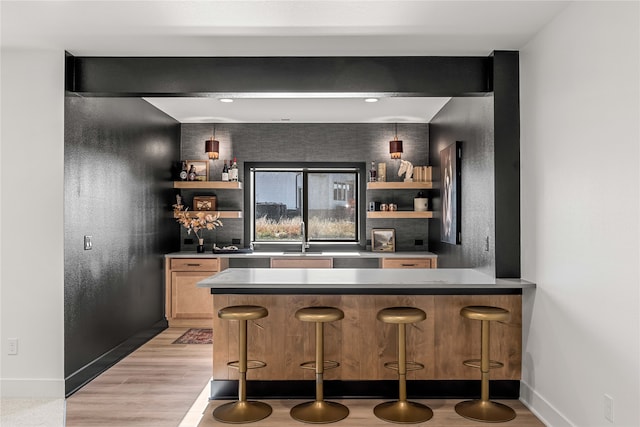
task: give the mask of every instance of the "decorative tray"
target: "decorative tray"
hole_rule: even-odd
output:
[[[213,250],[214,255],[215,254],[221,254],[242,253],[251,253],[254,251],[250,248],[245,248],[231,249],[217,248]]]

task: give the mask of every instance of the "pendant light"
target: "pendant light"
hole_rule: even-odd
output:
[[[397,133],[397,122],[395,125],[395,136],[393,140],[389,142],[389,150],[391,159],[401,159],[401,155],[403,152],[402,140],[398,140]]]
[[[214,160],[219,158],[219,141],[215,139],[215,125],[212,131],[212,135],[211,139],[205,141],[205,152],[207,153],[210,160]]]

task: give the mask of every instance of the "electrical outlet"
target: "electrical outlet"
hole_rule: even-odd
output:
[[[241,239],[237,238],[232,238],[232,243],[233,245],[237,245],[241,244]]]
[[[184,244],[193,244],[194,242],[195,241],[191,238],[185,238],[184,240]]]
[[[424,243],[422,239],[415,239],[414,241],[414,245],[417,246],[422,246]]]
[[[9,338],[8,341],[8,355],[17,355],[18,353],[18,339],[16,338]]]
[[[612,423],[614,422],[614,399],[610,396],[606,394],[604,396],[604,418]]]
[[[88,235],[85,235],[84,238],[84,250],[91,250],[92,248],[92,236]]]

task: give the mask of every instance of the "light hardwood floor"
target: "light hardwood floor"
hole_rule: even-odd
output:
[[[473,427],[486,426],[491,424],[476,422],[462,418],[454,410],[455,405],[460,400],[430,399],[410,399],[428,405],[434,412],[433,418],[427,422],[407,425],[421,427]],[[343,420],[329,425],[339,427],[388,427],[398,425],[379,420],[373,413],[373,408],[383,400],[368,400],[362,399],[340,400],[332,400],[343,403],[351,410],[349,416]],[[304,426],[305,424],[292,420],[289,414],[290,409],[302,400],[264,400],[273,407],[273,413],[266,419],[250,424],[251,426],[260,427]],[[515,409],[517,415],[515,419],[507,423],[492,424],[507,427],[544,427],[543,423],[538,420],[523,404],[516,400],[499,400]],[[224,425],[213,420],[212,413],[213,409],[224,402],[216,401],[209,404],[202,419],[196,427],[207,427]]]
[[[211,379],[212,350],[209,345],[181,345],[172,343],[189,328],[168,328],[68,398],[66,404],[66,427],[75,427],[106,426],[113,427],[140,427],[144,426],[165,427],[177,427],[202,390]]]
[[[67,399],[67,427],[107,426],[112,427],[165,427],[204,427],[225,425],[214,421],[211,415],[213,408],[225,402],[221,401],[206,402],[207,386],[211,376],[211,347],[206,345],[171,345],[188,328],[169,328],[157,336]],[[452,408],[459,400],[429,399],[420,401],[430,406],[434,411],[434,417],[429,421],[415,426],[449,427],[480,426],[487,424],[473,422],[459,417]],[[350,408],[350,417],[333,425],[338,427],[387,426],[392,425],[376,418],[371,410],[381,400],[339,400]],[[274,411],[269,418],[249,425],[259,427],[303,426],[289,417],[289,410],[300,400],[268,400]],[[501,401],[516,409],[517,418],[500,426],[539,427],[544,425],[517,400]],[[197,416],[185,417],[192,406]]]

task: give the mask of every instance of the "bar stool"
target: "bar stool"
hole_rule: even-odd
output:
[[[374,414],[379,418],[385,421],[396,423],[417,423],[426,421],[432,418],[434,412],[428,407],[420,403],[407,401],[406,380],[406,372],[414,370],[423,369],[425,365],[415,362],[406,362],[406,324],[416,323],[426,319],[426,313],[421,309],[410,307],[391,307],[380,310],[377,314],[377,319],[385,323],[393,323],[398,324],[398,362],[388,362],[383,365],[387,368],[397,370],[399,377],[399,400],[390,402],[385,402],[377,405],[374,409]]]
[[[461,416],[471,420],[487,422],[505,422],[514,419],[516,415],[513,409],[503,404],[489,400],[489,377],[490,369],[499,368],[505,366],[500,362],[490,360],[490,321],[508,321],[510,318],[510,312],[502,308],[487,306],[468,306],[461,309],[460,315],[468,319],[477,320],[482,321],[481,326],[481,359],[472,359],[464,361],[463,364],[470,367],[479,368],[481,372],[481,398],[477,400],[464,401],[459,403],[455,406],[455,411]]]
[[[332,423],[343,419],[347,417],[349,413],[349,409],[340,403],[324,401],[323,382],[323,376],[324,370],[338,367],[339,363],[335,361],[324,360],[324,323],[340,320],[344,318],[344,314],[342,310],[332,307],[308,307],[297,310],[294,317],[303,322],[315,322],[315,339],[316,343],[315,352],[315,361],[311,361],[305,362],[300,365],[303,369],[311,369],[315,370],[316,382],[316,394],[315,401],[305,402],[297,405],[292,408],[290,412],[291,417],[298,421],[309,423]]]
[[[218,311],[218,317],[221,319],[239,321],[239,350],[238,354],[239,360],[227,363],[228,366],[239,369],[239,376],[238,391],[239,397],[238,401],[226,403],[216,408],[213,412],[213,418],[221,422],[238,424],[257,421],[268,417],[272,412],[272,408],[267,404],[262,402],[246,400],[246,374],[248,369],[253,369],[265,367],[266,363],[255,360],[247,360],[247,321],[263,318],[269,315],[266,308],[260,306],[246,305],[224,307]]]

